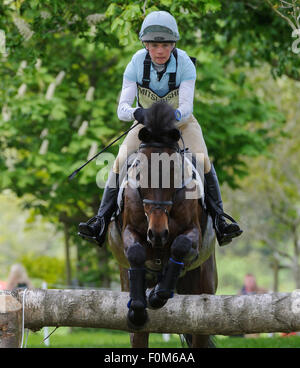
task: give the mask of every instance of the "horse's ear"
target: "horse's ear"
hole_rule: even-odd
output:
[[[145,127],[141,128],[138,134],[138,138],[143,142],[147,143],[151,141],[152,137],[151,132]]]
[[[181,135],[179,129],[175,128],[171,130],[170,129],[169,136],[172,140],[173,140],[177,142],[180,139]]]

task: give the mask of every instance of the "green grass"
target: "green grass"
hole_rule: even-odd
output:
[[[113,330],[97,329],[86,329],[76,328],[72,329],[60,327],[50,337],[50,348],[130,348],[129,335],[127,332]],[[300,336],[281,337],[281,336],[270,337],[262,335],[264,337],[254,338],[228,337],[220,336],[215,336],[215,342],[218,348],[300,348]],[[170,335],[170,340],[167,342],[163,340],[162,334],[150,334],[149,345],[150,348],[182,348],[179,336],[175,334]],[[42,331],[35,333],[29,332],[27,344],[27,348],[45,348],[46,346],[43,342],[44,335]],[[55,328],[49,328],[48,334],[52,332]]]
[[[58,328],[50,337],[50,347],[59,348],[130,348],[129,333],[122,331],[99,329],[84,329],[74,328],[71,332],[69,328]],[[181,348],[181,343],[178,335],[170,335],[170,341],[167,342],[162,339],[162,334],[151,334],[149,341],[150,347],[157,348]],[[42,343],[44,336],[41,332],[36,333],[30,332],[28,337],[27,348],[42,348],[46,347],[44,343]],[[55,329],[53,328],[49,328],[49,333]]]
[[[300,348],[300,336],[290,336],[286,337],[276,336],[274,337],[247,338],[233,337],[217,338],[217,347],[220,348]]]

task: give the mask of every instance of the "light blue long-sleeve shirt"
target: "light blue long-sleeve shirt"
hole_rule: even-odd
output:
[[[135,53],[126,68],[123,77],[123,84],[118,107],[118,116],[120,120],[126,121],[130,121],[134,119],[133,114],[137,107],[131,107],[137,94],[137,83],[142,84],[145,57],[147,53],[147,49],[142,49]],[[194,89],[196,77],[196,69],[190,58],[184,50],[177,49],[177,62],[176,85],[179,89],[179,109],[181,116],[181,120],[183,121],[187,119],[193,111],[193,107]],[[176,60],[172,52],[167,68],[160,81],[158,80],[156,71],[152,64],[150,68],[150,82],[149,86],[160,98],[170,91],[168,86],[169,78],[169,74],[176,71]]]
[[[157,76],[157,72],[151,62],[150,75],[150,82],[149,86],[157,95],[161,97],[168,93],[169,89],[168,85],[170,73],[174,73],[176,70],[176,60],[172,52],[171,54],[170,60],[167,66],[167,68],[160,81],[158,81]],[[192,80],[196,80],[196,69],[193,63],[187,53],[181,49],[177,49],[177,61],[176,86],[179,86],[183,81]],[[136,82],[142,84],[144,65],[144,60],[147,53],[147,49],[141,49],[134,54],[131,60],[127,66],[124,73],[124,78],[130,81]]]

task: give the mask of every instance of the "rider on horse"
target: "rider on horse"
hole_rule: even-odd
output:
[[[123,121],[135,121],[141,123],[128,133],[121,146],[104,191],[100,207],[97,215],[85,223],[79,223],[79,235],[89,240],[95,240],[101,246],[104,242],[110,220],[117,207],[118,185],[119,173],[128,156],[138,149],[140,142],[138,134],[143,125],[146,111],[155,101],[165,100],[175,109],[176,126],[180,131],[187,147],[194,153],[202,153],[204,157],[204,176],[206,184],[206,192],[210,199],[209,210],[214,221],[217,238],[220,246],[227,244],[235,237],[243,233],[236,221],[230,224],[225,221],[223,207],[219,185],[215,169],[209,159],[206,145],[202,133],[201,127],[193,115],[193,104],[196,75],[196,69],[192,60],[183,50],[176,48],[176,43],[179,39],[179,35],[176,21],[172,15],[165,11],[154,11],[144,18],[139,37],[145,47],[134,54],[124,73],[123,84],[118,109],[118,118]],[[138,107],[132,107],[135,97],[137,97]]]

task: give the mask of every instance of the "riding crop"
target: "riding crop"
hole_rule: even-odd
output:
[[[95,155],[84,164],[73,172],[72,174],[68,176],[68,179],[71,180],[76,176],[78,172],[82,169],[89,163],[93,160],[110,147],[116,142],[120,139],[127,134],[139,124],[141,123],[137,122],[136,124],[126,131],[120,136],[117,138],[112,142]]]

